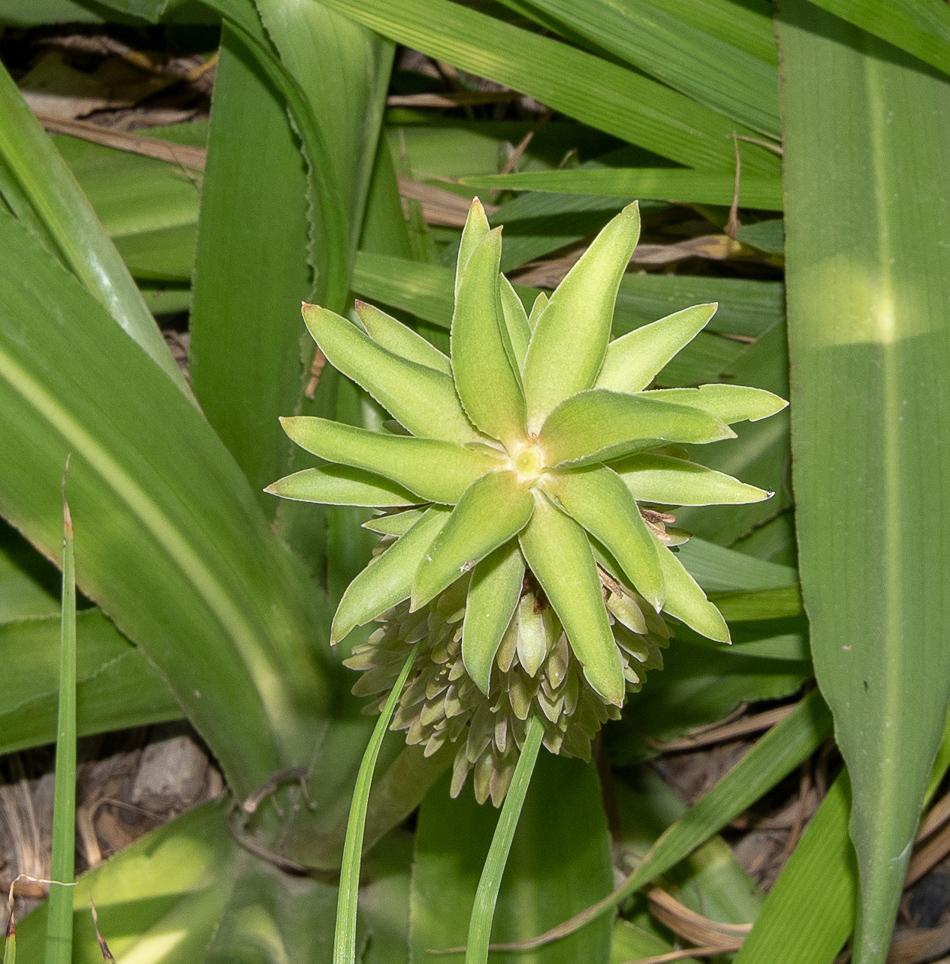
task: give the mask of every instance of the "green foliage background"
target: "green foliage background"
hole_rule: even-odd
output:
[[[770,503],[679,514],[696,536],[680,557],[728,618],[737,643],[726,652],[685,631],[605,741],[605,769],[615,768],[614,840],[643,862],[624,895],[658,877],[684,904],[725,923],[756,922],[736,960],[830,962],[850,936],[861,964],[885,959],[915,829],[947,763],[945,728],[950,678],[946,443],[950,226],[944,167],[950,152],[950,8],[940,0],[638,0],[634,3],[521,0],[463,6],[450,0],[215,0],[204,5],[145,0],[4,2],[2,21],[224,22],[211,126],[185,125],[152,134],[209,149],[201,185],[181,167],[43,134],[6,73],[0,79],[0,508],[8,523],[0,540],[0,743],[6,752],[54,739],[59,619],[36,553],[59,559],[62,466],[69,451],[78,586],[95,605],[78,615],[78,728],[87,733],[187,715],[214,752],[238,801],[288,767],[306,767],[313,811],[287,786],[245,830],[270,851],[318,872],[301,883],[233,843],[224,804],[187,814],[107,864],[76,888],[77,961],[99,955],[84,909],[92,892],[114,953],[142,960],[330,960],[342,827],[370,728],[327,641],[332,608],[373,545],[356,511],[277,504],[261,488],[303,463],[279,428],[277,414],[320,414],[371,427],[380,414],[329,369],[308,398],[310,359],[298,313],[302,298],[344,312],[352,295],[401,311],[437,342],[450,320],[455,233],[403,217],[397,174],[462,195],[499,190],[507,271],[592,236],[624,203],[640,198],[645,223],[658,230],[689,208],[708,222],[709,248],[749,259],[746,272],[627,273],[617,302],[616,335],[695,302],[720,301],[716,322],[659,376],[664,387],[733,379],[791,397],[791,416],[744,427],[713,466],[778,493]],[[392,738],[382,747],[382,774],[370,800],[357,952],[363,961],[422,961],[425,948],[461,944],[495,813],[446,796],[440,756],[427,761]],[[542,756],[500,896],[496,940],[526,940],[606,896],[612,878],[608,826],[593,770]],[[768,898],[755,893],[716,832],[814,751],[829,730],[829,709],[845,767]],[[790,696],[814,675],[819,688],[689,813],[641,766],[653,744],[725,715],[741,702]],[[476,75],[535,97],[555,113],[545,125],[442,117],[384,105],[398,43]],[[517,959],[622,961],[672,947],[638,896],[571,937]],[[178,375],[152,313],[191,307],[191,387]],[[534,131],[516,174],[500,176],[506,150]],[[739,229],[725,237],[739,154]],[[43,930],[34,918],[21,927],[21,954]],[[415,834],[396,828],[422,802]]]

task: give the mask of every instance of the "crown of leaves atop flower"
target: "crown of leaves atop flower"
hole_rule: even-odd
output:
[[[460,241],[449,357],[413,331],[373,306],[356,303],[361,327],[319,306],[302,307],[307,328],[331,364],[366,390],[400,425],[379,433],[317,417],[285,417],[281,423],[292,440],[326,462],[270,485],[271,493],[295,500],[382,508],[393,513],[373,525],[397,540],[347,588],[333,621],[332,643],[409,598],[411,611],[425,606],[472,569],[461,644],[465,671],[486,694],[494,659],[521,596],[527,568],[552,606],[589,683],[606,704],[622,705],[626,682],[606,609],[601,573],[638,592],[658,613],[662,610],[713,640],[730,640],[723,618],[670,549],[671,539],[638,505],[699,505],[756,502],[771,494],[685,459],[670,445],[708,443],[736,436],[728,424],[767,417],[788,404],[765,390],[729,385],[647,391],[656,374],[710,321],[716,304],[693,306],[611,341],[612,314],[619,284],[636,244],[640,224],[637,204],[627,207],[605,227],[550,298],[540,293],[529,314],[499,268],[502,232],[490,228],[481,204],[474,200]]]

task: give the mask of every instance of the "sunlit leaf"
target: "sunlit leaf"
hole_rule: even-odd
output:
[[[407,490],[388,479],[363,470],[344,465],[330,464],[299,471],[268,486],[265,491],[280,498],[336,505],[367,506],[402,506],[415,504],[420,500]]]
[[[529,432],[538,433],[546,417],[565,399],[593,385],[604,361],[619,283],[639,236],[640,220],[638,207],[635,203],[627,208],[606,226],[560,284],[537,321],[524,364],[524,387],[527,406]]]
[[[281,419],[281,423],[290,438],[308,451],[325,459],[386,476],[427,501],[455,504],[470,484],[486,472],[500,467],[498,460],[487,454],[444,441],[386,434],[367,430],[316,417],[297,416]]]
[[[528,489],[520,484],[513,472],[498,471],[485,474],[467,489],[453,510],[445,526],[434,540],[419,565],[413,585],[412,608],[418,609],[488,555],[523,529],[534,511],[534,499]]]
[[[744,420],[755,421],[769,417],[785,408],[788,402],[765,390],[745,386],[724,384],[711,384],[693,388],[655,390],[648,393],[648,397],[701,409],[729,424]]]
[[[587,537],[583,528],[539,495],[532,519],[518,537],[527,562],[563,625],[572,649],[583,665],[585,675],[593,688],[607,701],[620,705],[624,698],[625,684],[621,662],[604,609],[601,585]]]
[[[547,464],[552,466],[567,463],[583,464],[592,461],[604,461],[667,443],[703,443],[734,437],[734,433],[719,419],[701,410],[654,399],[642,394],[632,395],[597,389],[579,393],[569,398],[555,409],[545,422],[538,437],[538,443],[544,451]]]

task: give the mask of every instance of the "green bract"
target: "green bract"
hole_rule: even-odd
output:
[[[550,298],[541,294],[529,315],[500,270],[501,232],[491,229],[476,198],[463,231],[456,277],[450,358],[376,307],[356,305],[362,327],[318,306],[304,305],[306,326],[330,363],[369,392],[405,431],[373,432],[309,416],[282,420],[289,437],[326,462],[279,481],[268,491],[302,501],[379,507],[388,513],[369,525],[383,536],[376,559],[348,586],[334,620],[331,642],[375,619],[383,625],[347,662],[364,673],[355,691],[384,699],[414,642],[425,639],[393,725],[432,754],[446,742],[459,741],[453,789],[456,794],[472,768],[478,799],[502,800],[531,714],[542,716],[549,750],[587,757],[591,737],[641,683],[644,669],[663,665],[659,650],[669,638],[662,611],[712,639],[729,641],[727,624],[674,554],[681,537],[665,530],[672,517],[649,506],[755,502],[771,494],[685,460],[672,444],[704,444],[732,437],[731,422],[762,419],[784,408],[787,402],[763,390],[727,385],[648,391],[655,376],[710,320],[716,305],[691,307],[611,341],[611,321],[617,290],[639,236],[639,207],[631,204],[607,225]]]

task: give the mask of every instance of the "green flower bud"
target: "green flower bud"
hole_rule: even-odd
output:
[[[281,420],[290,438],[325,462],[270,485],[273,495],[305,501],[377,507],[386,513],[367,525],[382,535],[379,553],[346,590],[334,620],[331,643],[373,620],[382,625],[345,663],[363,674],[353,691],[385,700],[413,644],[423,641],[392,725],[431,755],[446,743],[456,744],[453,795],[472,771],[476,797],[502,802],[532,715],[541,719],[550,752],[589,758],[591,739],[607,719],[617,717],[628,693],[641,687],[646,670],[662,666],[660,650],[672,635],[660,613],[675,617],[711,639],[729,641],[728,626],[674,554],[686,535],[666,527],[674,518],[654,506],[744,503],[769,498],[769,493],[684,459],[680,443],[705,444],[734,436],[730,423],[761,419],[781,410],[787,403],[764,390],[728,385],[649,391],[654,376],[710,321],[716,305],[691,307],[611,341],[610,332],[616,292],[639,235],[638,207],[632,204],[607,225],[550,298],[540,295],[529,315],[499,268],[502,241],[475,200],[461,240],[449,357],[381,310],[358,304],[361,327],[322,308],[304,305],[304,321],[329,362],[371,394],[395,419],[392,431],[374,432],[305,416]]]

